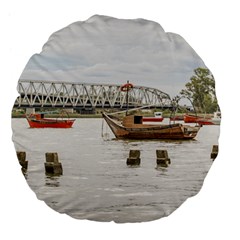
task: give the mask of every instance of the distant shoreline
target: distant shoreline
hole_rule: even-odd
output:
[[[100,114],[77,114],[71,113],[69,114],[67,115],[69,116],[62,116],[65,118],[69,117],[70,118],[100,118],[103,116]],[[14,118],[25,118],[26,116],[26,114],[19,114],[13,113],[11,117]],[[62,117],[57,114],[45,114],[45,117],[48,118],[60,118]]]
[[[102,118],[102,114],[101,113],[91,114],[83,114],[73,113],[69,113],[68,116],[63,116],[63,118],[68,118],[66,117],[73,118]],[[26,116],[26,114],[20,113],[12,113],[11,118],[25,118]],[[48,118],[62,118],[57,114],[45,114],[45,117]],[[198,116],[205,117],[212,117],[212,114],[197,114]],[[170,116],[170,114],[168,113],[163,113],[163,117],[165,118],[169,118]],[[182,116],[185,114],[183,113],[178,113],[180,114],[176,114],[176,116]],[[144,116],[152,116],[152,114],[144,114]]]

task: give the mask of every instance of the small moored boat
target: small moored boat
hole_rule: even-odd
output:
[[[27,120],[29,124],[30,128],[71,128],[75,120],[76,119],[71,119],[55,118],[57,119],[44,118],[44,113],[37,113],[35,114],[31,114],[27,116],[26,117]]]
[[[197,123],[199,119],[203,118],[202,117],[195,115],[189,114],[185,114],[184,117],[184,119],[183,119],[185,123]],[[207,117],[206,119],[208,119]]]
[[[176,139],[180,140],[191,139],[195,138],[201,126],[196,125],[196,126],[185,125],[178,123],[165,125],[143,124],[143,116],[135,115],[127,115],[121,120],[110,114],[102,113],[103,117],[112,131],[116,138],[127,139]]]
[[[200,118],[196,120],[198,124],[199,123],[201,125],[220,125],[221,119],[221,114],[220,112],[216,112],[215,111],[214,116],[213,118]]]

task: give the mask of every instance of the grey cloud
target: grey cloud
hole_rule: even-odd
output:
[[[128,80],[132,81],[135,85],[142,85],[159,88],[173,96],[177,94],[182,89],[193,73],[193,70],[198,67],[205,67],[204,63],[194,50],[190,46],[181,36],[173,33],[166,33],[158,23],[142,19],[128,20],[124,20],[103,16],[96,15],[86,21],[73,23],[67,27],[62,29],[51,35],[47,43],[43,46],[43,50],[40,54],[36,54],[30,59],[23,72],[20,78],[36,80],[57,80],[83,82],[122,83]]]

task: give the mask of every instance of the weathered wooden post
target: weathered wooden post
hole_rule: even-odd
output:
[[[140,160],[141,162],[140,155],[140,150],[130,150],[129,153],[129,157],[127,159],[127,165],[140,165]]]
[[[214,161],[218,154],[218,145],[213,145],[211,155],[210,156],[213,161]]]
[[[22,171],[26,171],[28,167],[28,161],[26,161],[26,152],[23,152],[17,151],[17,156],[19,163],[22,167]]]
[[[56,153],[52,153],[49,152],[45,153],[46,160],[45,165],[45,172],[46,174],[61,175],[63,174],[62,164],[60,163],[58,159],[58,154]]]
[[[156,159],[157,165],[158,166],[165,167],[169,167],[168,166],[171,162],[169,156],[168,158],[168,154],[167,150],[156,150],[157,160]]]

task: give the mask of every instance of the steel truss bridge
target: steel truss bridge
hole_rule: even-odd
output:
[[[171,108],[171,100],[169,95],[155,88],[139,86],[134,86],[130,91],[126,92],[121,91],[121,85],[105,84],[78,83],[70,82],[59,82],[24,80],[19,80],[17,88],[19,95],[14,103],[14,107],[19,108],[58,108],[65,107],[63,108],[83,109],[106,108],[126,108],[127,97],[128,95],[128,107],[133,108],[147,106],[166,108]]]

